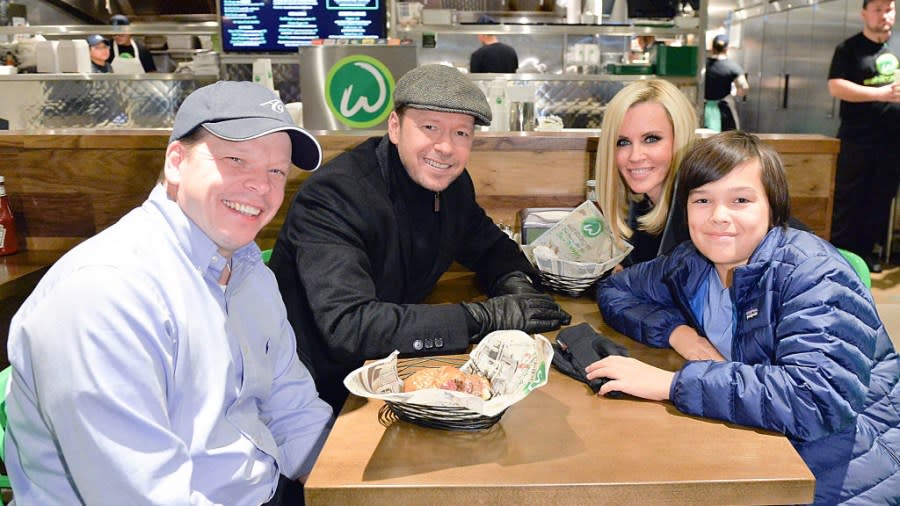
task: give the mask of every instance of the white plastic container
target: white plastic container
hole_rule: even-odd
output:
[[[60,68],[58,50],[59,41],[51,41],[45,40],[37,43],[35,51],[36,65],[36,69],[38,73],[60,73]]]
[[[90,49],[86,40],[80,39],[60,40],[57,50],[59,62],[59,71],[65,73],[91,73]]]

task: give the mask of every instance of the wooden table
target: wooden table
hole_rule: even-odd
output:
[[[585,385],[552,370],[549,383],[510,408],[496,426],[479,433],[460,433],[423,428],[401,421],[380,423],[379,410],[384,403],[350,395],[305,486],[307,505],[377,506],[495,504],[499,505],[702,504],[779,504],[812,502],[814,478],[786,438],[777,434],[680,414],[670,403],[595,397]],[[622,336],[605,326],[593,300],[558,297],[564,308],[573,315],[573,324],[585,321],[600,331],[627,346],[632,356],[673,371],[684,362],[672,351],[647,348]],[[432,301],[463,300],[477,293],[468,273],[451,273],[441,281]]]
[[[25,296],[29,295],[40,279],[53,263],[66,252],[53,250],[23,250],[12,255],[0,256],[0,300],[13,296]]]

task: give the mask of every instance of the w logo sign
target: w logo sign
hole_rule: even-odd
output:
[[[329,71],[325,86],[325,95],[327,104],[333,115],[342,123],[352,128],[368,128],[383,122],[388,116],[393,108],[392,94],[395,84],[393,77],[385,65],[373,57],[362,55],[352,55],[339,60]]]

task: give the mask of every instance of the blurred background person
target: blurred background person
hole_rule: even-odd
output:
[[[882,272],[880,254],[875,254],[876,244],[882,244],[889,225],[890,206],[900,180],[900,159],[895,155],[900,135],[900,85],[895,78],[900,52],[900,38],[893,36],[892,28],[895,22],[895,2],[891,0],[864,0],[862,10],[863,30],[842,42],[835,49],[828,76],[828,91],[834,97],[840,99],[840,125],[837,136],[841,142],[835,174],[834,199],[830,240],[835,246],[854,252],[865,259],[871,272]]]
[[[146,48],[142,47],[134,40],[130,34],[124,33],[118,33],[113,35],[113,42],[111,54],[108,61],[114,68],[129,66],[137,67],[126,60],[135,59],[140,61],[140,66],[144,72],[156,72],[157,68],[151,54]],[[130,25],[129,17],[119,14],[111,17],[110,24],[114,26],[126,26]],[[140,71],[134,72],[129,71],[125,72],[122,73],[140,73]],[[123,60],[117,64],[116,60]]]
[[[110,51],[109,42],[99,34],[87,36],[87,42],[88,42],[93,73],[111,73],[111,67],[108,62]]]
[[[740,129],[740,123],[734,96],[744,97],[749,90],[749,85],[741,66],[727,57],[729,38],[723,34],[714,36],[711,47],[711,53],[706,62],[705,85],[705,97],[706,103],[704,115],[704,127],[717,132]]]
[[[518,56],[514,48],[501,42],[495,35],[479,34],[477,37],[482,46],[470,55],[469,73],[515,73],[519,67]],[[494,19],[483,14],[478,20],[478,24],[497,24]]]

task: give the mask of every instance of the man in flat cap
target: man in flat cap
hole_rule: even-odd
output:
[[[330,407],[318,397],[311,376],[296,356],[294,337],[272,273],[264,265],[254,239],[280,208],[291,165],[312,171],[320,164],[321,150],[316,140],[295,124],[279,99],[267,88],[248,82],[218,82],[191,93],[179,108],[165,156],[163,176],[144,203],[110,227],[70,251],[49,270],[11,321],[8,348],[12,371],[5,458],[17,505],[227,504],[231,505],[302,504],[301,478],[308,474],[325,438],[332,415]]]
[[[485,95],[464,75],[450,66],[424,65],[408,72],[397,83],[386,136],[368,140],[334,159],[303,183],[290,207],[268,265],[274,271],[297,338],[300,357],[313,374],[320,394],[338,413],[347,395],[342,379],[368,359],[383,358],[396,349],[405,355],[463,353],[469,345],[495,329],[519,329],[531,333],[553,330],[570,320],[554,301],[532,284],[538,278],[517,244],[501,231],[476,202],[472,180],[465,168],[471,152],[476,125],[488,125],[492,116]],[[454,260],[476,272],[490,299],[478,302],[428,305],[422,302]]]

